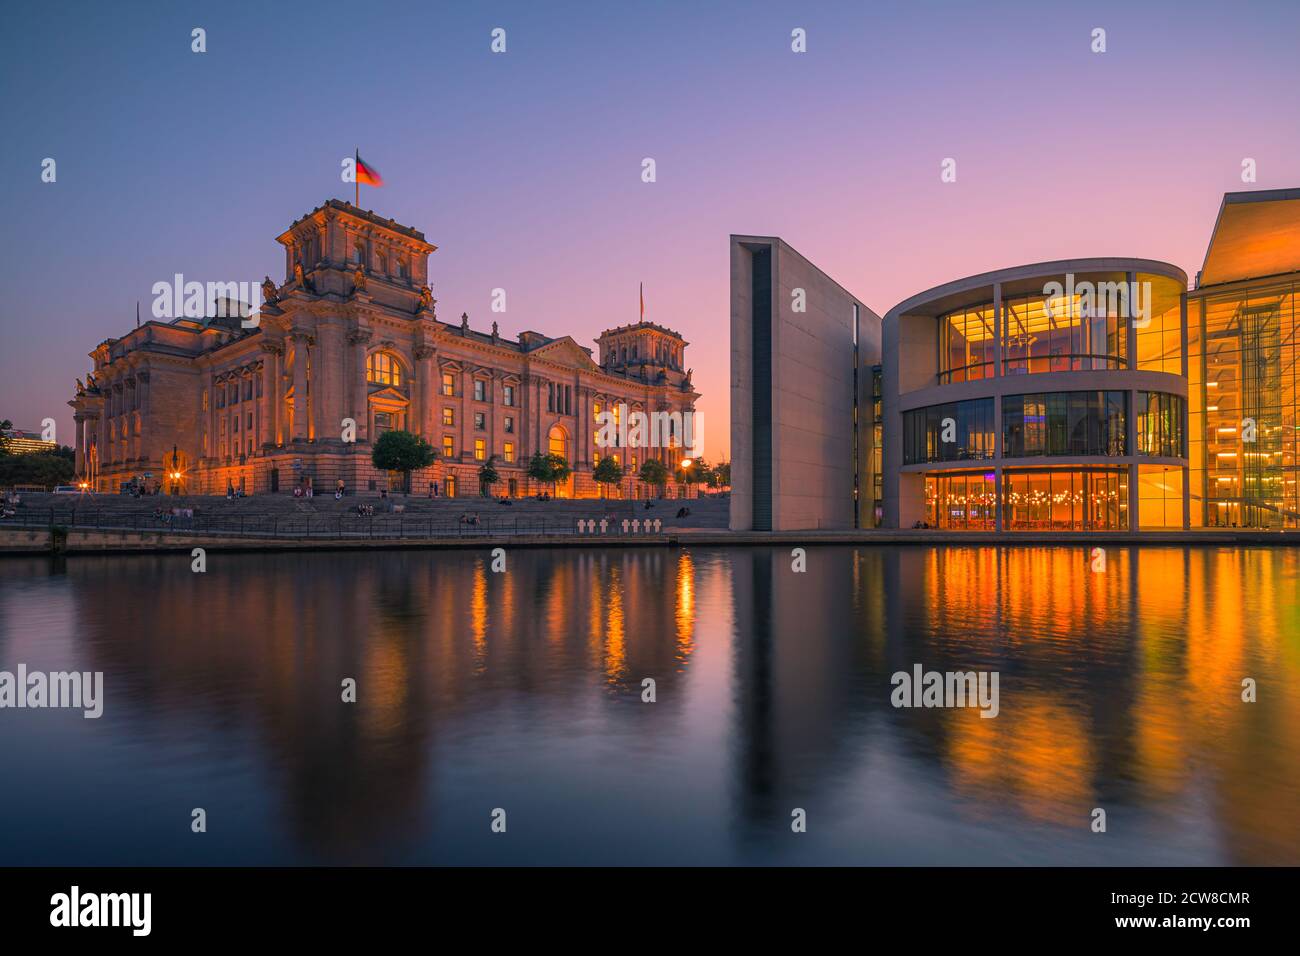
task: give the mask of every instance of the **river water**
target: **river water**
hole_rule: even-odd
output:
[[[103,671],[103,717],[87,720],[79,710],[0,708],[0,864],[1300,864],[1300,551],[1282,548],[1153,547],[1108,549],[1105,572],[1096,572],[1084,547],[810,547],[801,573],[785,548],[512,549],[497,573],[488,550],[208,555],[206,572],[192,572],[190,555],[0,559],[0,671]],[[998,674],[998,716],[985,719],[975,707],[894,708],[891,675],[914,669]],[[193,833],[194,810],[204,810],[207,832]],[[1255,681],[1255,702],[1243,702],[1243,679]],[[356,702],[342,701],[345,680],[356,681]],[[1106,832],[1094,832],[1095,810],[1105,810]]]

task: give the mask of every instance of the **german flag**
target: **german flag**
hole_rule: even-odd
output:
[[[355,174],[357,183],[379,187],[383,186],[383,181],[379,172],[374,168],[366,164],[360,157],[358,152],[355,156]]]

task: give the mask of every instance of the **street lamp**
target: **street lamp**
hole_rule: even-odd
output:
[[[172,480],[172,496],[179,494],[179,480],[180,476],[178,464],[178,452],[177,447],[174,443],[173,449],[171,478]]]

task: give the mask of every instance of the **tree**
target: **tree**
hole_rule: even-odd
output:
[[[602,497],[608,497],[608,486],[618,484],[624,476],[624,470],[622,465],[615,457],[607,456],[600,459],[593,470],[593,478],[601,487]]]
[[[572,471],[567,461],[563,456],[556,453],[544,454],[538,451],[531,456],[527,471],[529,477],[543,484],[551,484],[553,493],[557,484],[567,480]]]
[[[0,486],[8,486],[18,484],[40,485],[48,487],[72,483],[74,478],[74,462],[62,454],[50,453],[33,453],[20,455],[6,454],[0,457]]]
[[[652,458],[646,460],[639,469],[638,477],[645,484],[658,487],[661,498],[664,492],[664,488],[670,477],[669,468],[657,459]]]
[[[407,431],[397,430],[383,432],[374,443],[372,450],[372,463],[375,468],[386,471],[397,471],[403,473],[403,487],[409,491],[410,483],[410,473],[415,470],[427,467],[437,459],[438,453],[427,441]]]
[[[724,488],[729,488],[731,484],[731,463],[723,461],[719,463],[714,469],[714,473],[716,477],[716,485],[713,487]]]
[[[488,496],[492,485],[500,481],[500,477],[495,467],[496,455],[491,455],[479,469],[479,477],[482,496]]]
[[[557,484],[567,481],[572,472],[572,468],[563,456],[555,453],[547,454],[551,469],[552,494],[554,494]]]
[[[7,446],[8,445],[7,438],[8,434],[13,428],[12,422],[8,419],[0,420],[0,457],[5,456],[9,454]]]

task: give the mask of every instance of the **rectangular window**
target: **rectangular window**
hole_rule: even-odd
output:
[[[515,462],[514,453],[514,444],[511,442],[504,442],[503,454],[504,462],[508,464]]]
[[[475,460],[482,461],[486,459],[486,443],[484,439],[475,439],[474,444],[474,456]]]
[[[246,401],[253,397],[253,380],[251,378],[245,380],[244,387],[244,397]]]
[[[454,426],[455,420],[454,409],[450,407],[444,407],[442,410],[442,425],[449,427]]]
[[[475,379],[473,383],[474,389],[474,400],[481,402],[486,401],[486,382],[480,379]]]
[[[514,418],[508,415],[504,420],[504,432],[508,434],[514,434]]]
[[[1086,456],[1123,456],[1125,452],[1126,401],[1124,392],[1064,392],[1005,396],[1002,402],[1003,454],[1005,458],[1075,455]]]
[[[248,413],[247,417],[246,426],[247,430],[252,430],[253,426],[253,413]]]
[[[448,435],[444,435],[442,441],[442,454],[444,458],[454,458],[454,440],[452,436]]]
[[[947,461],[980,460],[991,459],[994,453],[993,399],[973,399],[906,411],[903,416],[904,464]]]
[[[476,430],[485,430],[485,413],[479,412],[474,412],[474,426]]]
[[[507,406],[514,406],[514,386],[510,385],[503,385],[503,404]]]
[[[455,396],[454,377],[454,373],[443,373],[442,378],[442,394],[445,396]]]

